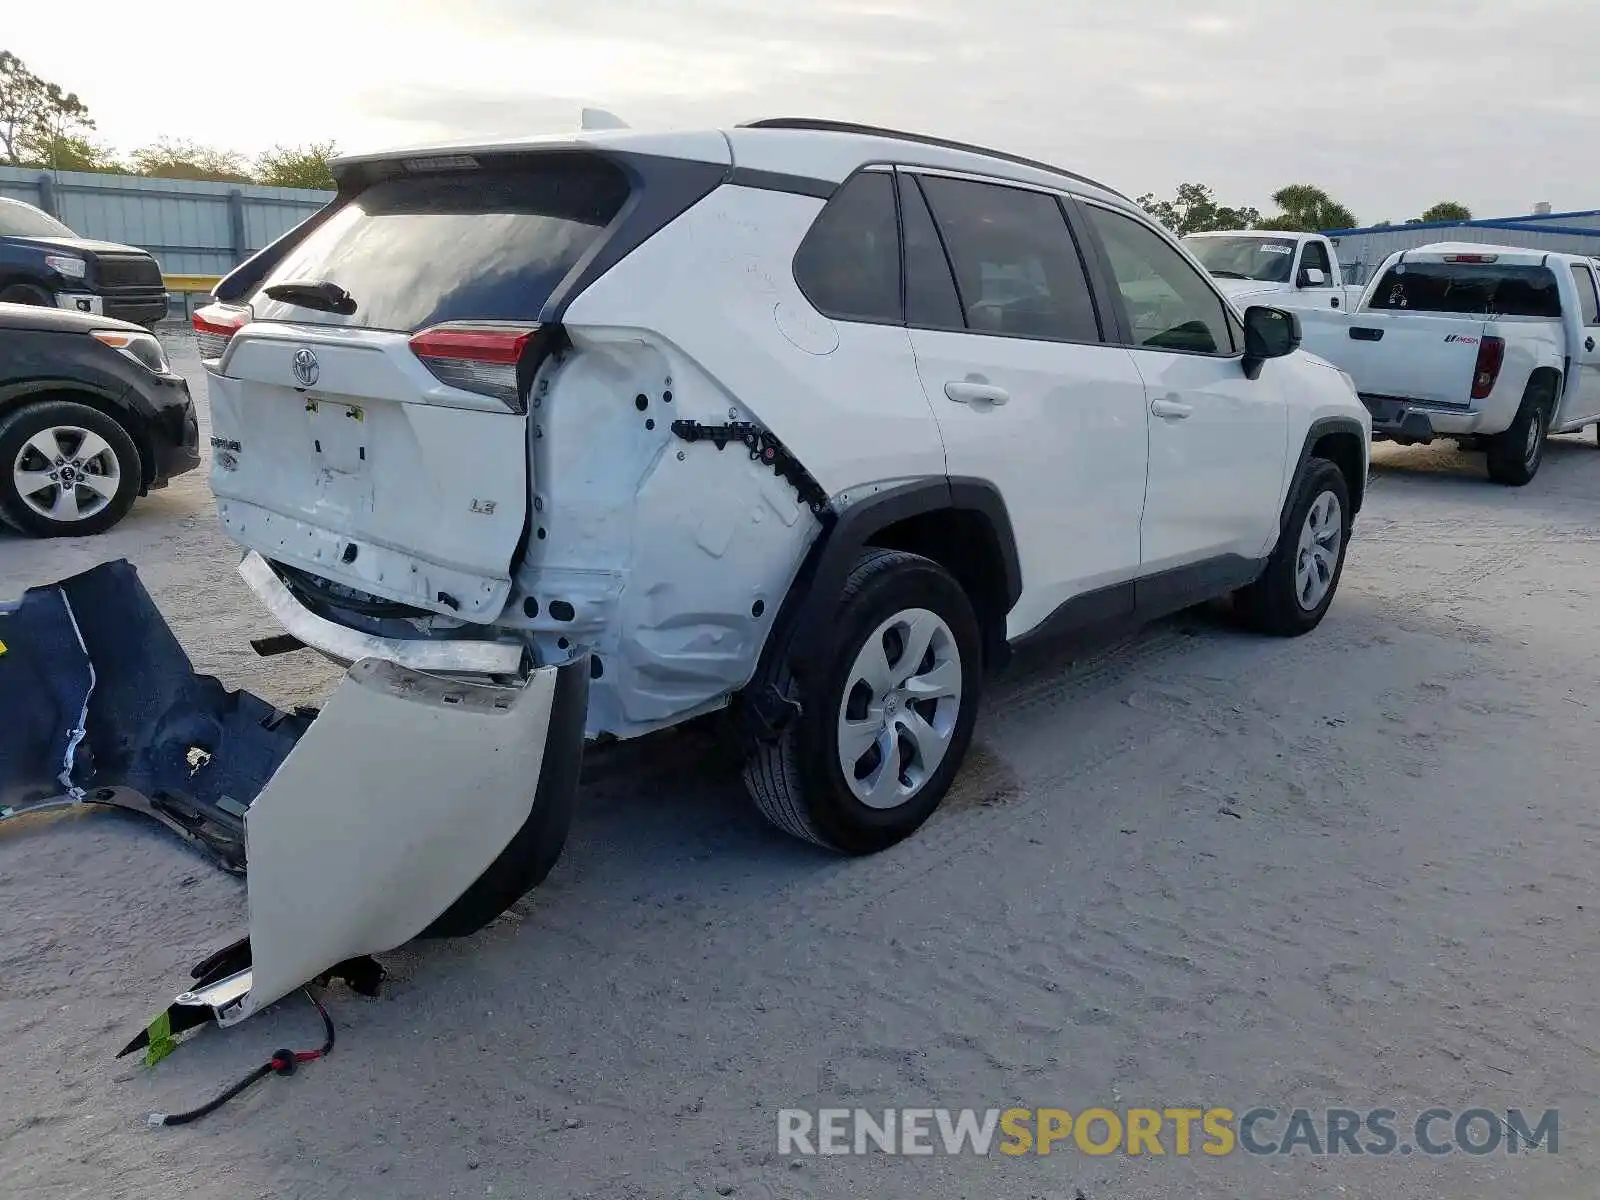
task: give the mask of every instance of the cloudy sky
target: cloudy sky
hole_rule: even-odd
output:
[[[1180,181],[1210,182],[1223,201],[1270,209],[1269,194],[1286,182],[1320,183],[1365,221],[1406,219],[1439,199],[1458,199],[1483,216],[1520,214],[1545,199],[1557,210],[1599,208],[1600,0],[1117,0],[439,0],[277,0],[202,8],[130,9],[124,0],[74,0],[68,32],[61,2],[10,0],[0,41],[38,73],[79,93],[99,120],[99,139],[125,151],[165,134],[255,152],[272,145],[332,137],[347,151],[471,134],[546,132],[576,127],[581,104],[605,106],[636,127],[725,124],[770,115],[817,115],[933,132],[1046,158],[1134,193],[1168,194]]]

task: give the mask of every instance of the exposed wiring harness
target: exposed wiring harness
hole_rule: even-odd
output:
[[[309,988],[303,988],[302,992],[315,1008],[322,1020],[326,1037],[322,1046],[315,1050],[297,1051],[282,1049],[275,1051],[269,1059],[211,1101],[188,1111],[172,1114],[151,1112],[147,1122],[152,1126],[177,1126],[194,1122],[212,1113],[255,1083],[270,1074],[291,1075],[298,1065],[327,1057],[335,1045],[335,1029],[331,1017],[322,1003],[311,992]]]

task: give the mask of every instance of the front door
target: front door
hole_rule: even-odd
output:
[[[1571,348],[1572,373],[1576,378],[1567,386],[1559,423],[1564,424],[1600,417],[1600,294],[1597,290],[1594,272],[1586,263],[1572,262],[1570,268],[1579,299],[1580,309],[1578,344]]]
[[[1105,344],[1083,260],[1056,196],[1051,192],[932,173],[902,171],[901,194],[906,263],[906,316],[922,382],[941,428],[950,476],[989,479],[1004,493],[1021,560],[1023,593],[1009,617],[1008,637],[1025,634],[1069,601],[1095,592],[1086,615],[1115,617],[1120,596],[1131,610],[1132,592],[1115,586],[1130,582],[1138,569],[1148,439],[1144,384],[1127,350]]]
[[[1167,238],[1141,219],[1086,200],[1082,203],[1090,227],[1099,239],[1124,304],[1131,352],[1149,398],[1149,475],[1141,532],[1142,573],[1147,575],[1217,559],[1258,557],[1270,542],[1280,515],[1279,497],[1286,455],[1287,409],[1271,362],[1253,382],[1243,373],[1243,328],[1219,293]]]
[[[1308,238],[1302,245],[1300,261],[1295,273],[1294,284],[1297,290],[1304,293],[1303,303],[1309,307],[1324,306],[1334,309],[1340,308],[1343,292],[1339,280],[1335,280],[1327,247],[1323,242]]]

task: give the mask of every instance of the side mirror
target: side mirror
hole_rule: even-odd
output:
[[[1321,287],[1326,285],[1328,276],[1319,268],[1308,267],[1301,271],[1300,287]]]
[[[1253,380],[1259,376],[1262,364],[1269,359],[1287,356],[1300,347],[1302,336],[1299,317],[1291,311],[1267,306],[1252,306],[1245,311],[1243,319],[1245,335],[1243,365],[1247,377]]]

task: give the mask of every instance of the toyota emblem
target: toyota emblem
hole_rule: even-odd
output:
[[[310,348],[301,348],[294,353],[292,361],[293,374],[302,386],[309,387],[316,385],[320,371],[318,360]]]

